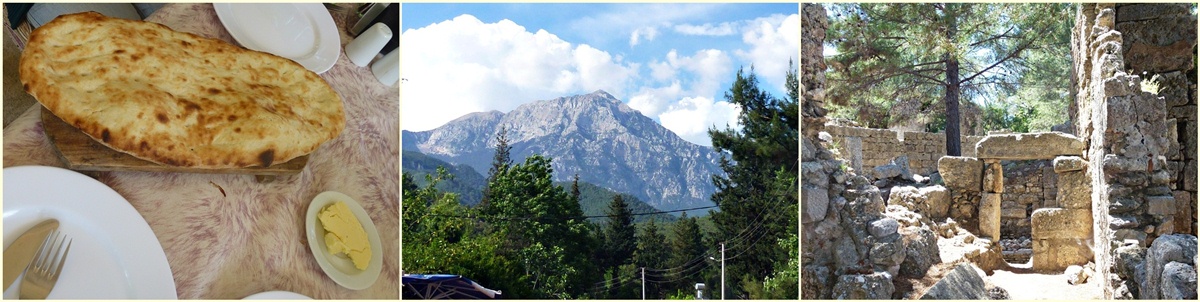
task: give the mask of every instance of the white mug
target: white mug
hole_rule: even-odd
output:
[[[372,72],[379,81],[383,84],[391,86],[395,84],[398,80],[399,58],[398,59],[399,49],[395,49],[371,65]]]
[[[390,28],[382,23],[377,23],[365,31],[355,39],[345,46],[345,52],[350,61],[356,65],[362,67],[367,65],[392,37],[392,32]]]

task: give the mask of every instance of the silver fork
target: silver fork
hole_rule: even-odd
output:
[[[19,293],[20,299],[45,299],[55,285],[66,259],[72,240],[57,230],[48,235],[39,248],[33,259],[26,269],[25,274]]]

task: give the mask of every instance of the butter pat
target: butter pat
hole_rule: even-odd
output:
[[[365,270],[369,263],[372,255],[367,234],[357,219],[344,202],[338,201],[324,208],[319,212],[318,217],[326,232],[324,237],[328,252],[334,255],[343,254],[347,255],[358,270]]]

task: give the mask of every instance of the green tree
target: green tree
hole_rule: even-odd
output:
[[[490,203],[488,207],[482,209],[483,219],[494,231],[508,236],[505,250],[524,265],[524,275],[528,276],[535,295],[529,298],[570,298],[586,292],[592,278],[589,274],[590,260],[586,255],[594,247],[589,235],[590,230],[578,205],[562,187],[554,185],[551,179],[552,174],[551,159],[536,154],[525,159],[524,163],[500,169],[488,184]]]
[[[650,270],[668,268],[667,261],[669,254],[663,245],[667,240],[665,235],[659,232],[659,226],[653,219],[643,224],[641,231],[637,238],[637,248],[633,255],[634,265],[637,267],[651,269]],[[663,298],[663,290],[659,282],[665,281],[654,274],[647,274],[646,295],[646,299],[659,299]]]
[[[748,297],[745,291],[735,286],[728,280],[739,280],[746,276],[757,281],[774,273],[776,262],[787,257],[789,250],[774,244],[780,239],[798,232],[796,214],[798,203],[797,183],[799,150],[799,117],[796,73],[793,68],[787,73],[788,95],[782,100],[760,90],[753,70],[746,76],[740,69],[732,86],[725,96],[726,100],[743,108],[738,118],[743,129],[709,130],[714,149],[729,156],[721,158],[720,165],[725,175],[712,177],[717,190],[711,198],[721,209],[711,215],[717,230],[716,241],[725,242],[727,251],[734,251],[739,255],[726,261],[727,295],[735,297]]]
[[[501,125],[496,134],[496,146],[492,166],[488,171],[487,182],[489,183],[493,182],[497,174],[502,172],[512,165],[511,152],[511,147],[508,143],[507,137],[509,130],[506,125]],[[490,186],[484,187],[480,205],[483,209],[489,207],[492,195]]]
[[[1031,50],[1045,47],[1056,40],[1052,37],[1072,15],[1071,4],[985,4],[963,3],[903,4],[863,4],[833,5],[830,29],[827,38],[839,53],[831,58],[828,94],[832,104],[853,108],[890,108],[892,103],[903,101],[918,102],[923,110],[935,107],[930,100],[940,100],[945,119],[948,155],[961,155],[959,100],[980,97],[998,99],[1000,94],[1015,91],[1019,86],[1016,81],[1027,66],[1023,64]],[[1070,53],[1064,48],[1058,48],[1061,53]]]
[[[667,259],[668,268],[658,270],[653,274],[667,281],[665,285],[675,289],[691,289],[695,282],[703,280],[703,276],[698,275],[708,264],[706,254],[707,249],[703,242],[703,235],[694,217],[688,217],[685,212],[673,225],[671,236],[667,240],[667,244],[670,254]]]

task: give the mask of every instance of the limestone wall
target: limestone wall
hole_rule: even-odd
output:
[[[944,133],[914,132],[831,125],[825,125],[824,130],[832,136],[833,145],[837,147],[841,157],[849,161],[851,167],[856,171],[868,171],[876,166],[888,164],[892,159],[901,155],[907,155],[911,172],[927,176],[937,171],[937,160],[946,155],[946,142]],[[974,157],[974,146],[983,136],[963,136],[961,142],[963,156]]]
[[[1143,247],[1150,245],[1157,237],[1185,230],[1195,232],[1195,81],[1196,17],[1190,13],[1189,4],[1080,4],[1072,39],[1076,100],[1076,132],[1089,144],[1083,158],[1088,162],[1087,173],[1093,187],[1092,206],[1095,261],[1101,276],[1095,278],[1105,290],[1105,298],[1130,296],[1129,286],[1137,287],[1137,280],[1122,280],[1113,276],[1115,249],[1127,241]]]
[[[1003,237],[1009,238],[1026,237],[1030,236],[1030,219],[1033,211],[1039,209],[1047,207],[1057,207],[1056,199],[1057,193],[1056,182],[1057,178],[1050,160],[1034,160],[1030,161],[1002,161],[1004,180],[1004,193],[1001,199],[1001,232]]]

